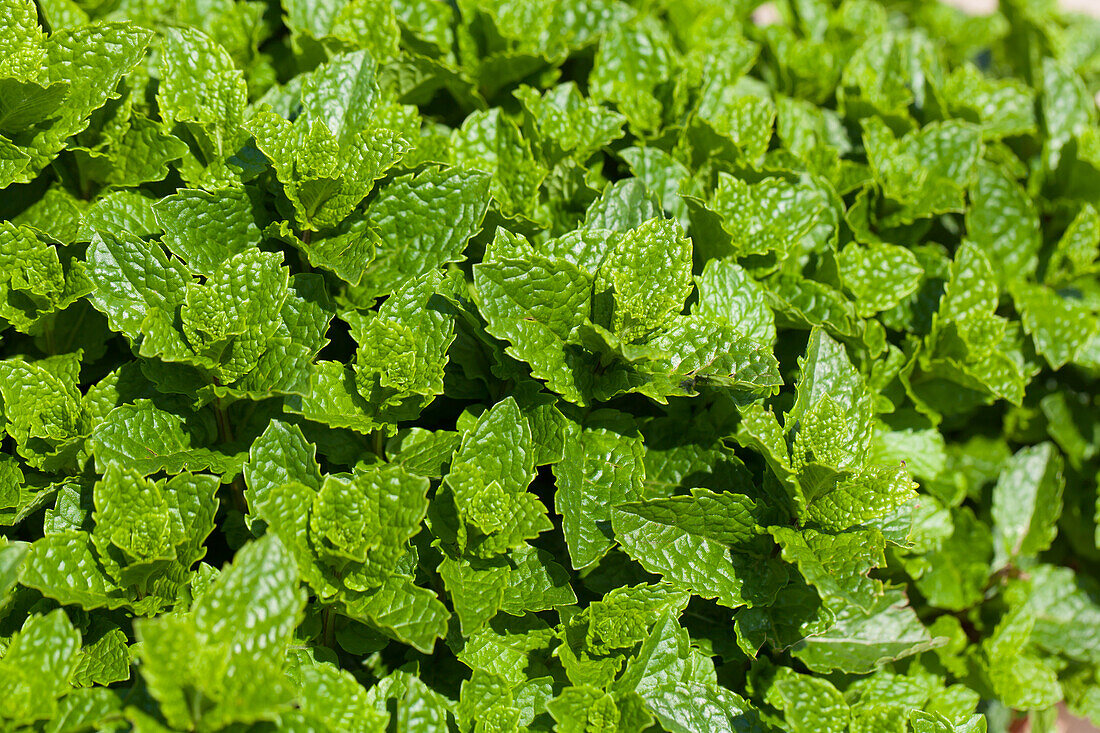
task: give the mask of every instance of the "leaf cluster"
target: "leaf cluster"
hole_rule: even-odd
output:
[[[0,0],[0,731],[559,731],[563,733],[963,733],[1052,730],[1061,705],[1100,724],[1100,134],[1100,24],[1040,0],[1005,0],[994,14],[970,16],[933,0],[779,0],[776,21],[757,23],[756,2],[713,0]]]

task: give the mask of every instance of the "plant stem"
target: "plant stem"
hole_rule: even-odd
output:
[[[215,412],[219,435],[219,439],[223,442],[230,443],[234,441],[234,437],[232,429],[224,409],[220,397],[215,403]]]
[[[303,272],[308,273],[314,272],[305,253],[299,248],[297,252],[300,266]],[[311,243],[312,235],[312,230],[307,229],[302,232],[301,240],[304,245],[308,245]]]
[[[375,454],[384,461],[386,460],[384,445],[383,434],[381,430],[376,430],[372,432],[372,449]]]
[[[214,402],[215,413],[219,434],[219,438],[222,443],[234,443],[234,436],[231,425],[220,398]],[[238,474],[233,480],[231,484],[234,505],[237,510],[243,514],[247,514],[247,503],[245,497],[245,488],[242,476]]]
[[[324,645],[335,651],[335,630],[336,614],[331,607],[326,607],[322,613],[323,628],[322,637]]]

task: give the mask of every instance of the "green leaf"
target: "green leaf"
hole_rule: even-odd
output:
[[[389,460],[399,464],[410,473],[431,478],[441,478],[447,470],[462,437],[455,431],[430,431],[419,428],[413,428],[406,431],[400,431],[386,444],[386,453]]]
[[[1025,278],[1036,270],[1041,242],[1039,218],[1033,204],[1022,188],[1002,169],[989,165],[978,166],[975,184],[972,194],[973,204],[967,212],[966,223],[968,237],[980,247],[988,257],[999,282],[1004,283]]]
[[[512,566],[507,578],[500,610],[517,617],[529,612],[538,612],[576,604],[577,597],[569,582],[569,576],[563,567],[552,560],[552,554],[526,545],[510,553],[509,560]]]
[[[65,274],[56,249],[40,241],[32,229],[5,222],[0,223],[0,263],[4,274],[0,276],[0,293],[3,297],[3,303],[0,307],[0,316],[25,333],[37,319],[40,312],[47,312],[66,305],[68,300],[79,294],[69,295],[66,291]]]
[[[669,220],[653,219],[617,239],[614,248],[605,255],[595,279],[593,299],[594,318],[628,341],[635,341],[662,327],[670,317],[679,313],[692,287],[691,270],[691,243],[681,232],[677,224]]]
[[[690,496],[621,504],[612,510],[612,522],[615,538],[627,553],[649,571],[657,573],[675,585],[731,608],[767,604],[787,575],[780,564],[737,551],[731,552],[731,545],[743,544],[755,531],[750,515],[754,504],[746,497],[734,494],[716,494],[698,488]]]
[[[1046,282],[1057,282],[1059,270],[1065,268],[1074,273],[1081,273],[1095,269],[1094,262],[1100,254],[1100,213],[1091,205],[1086,203],[1081,207],[1060,238],[1055,251],[1052,255],[1046,278]]]
[[[1073,293],[1062,294],[1043,286],[1022,284],[1013,289],[1013,298],[1021,314],[1021,321],[1026,332],[1031,336],[1037,350],[1053,369],[1058,369],[1074,359],[1077,354],[1097,331],[1097,319],[1090,308],[1075,298]]]
[[[479,298],[479,309],[487,322],[486,329],[492,336],[509,341],[508,354],[530,364],[533,376],[546,381],[551,389],[575,404],[586,404],[586,396],[575,383],[565,342],[576,325],[582,324],[591,308],[592,280],[590,275],[566,261],[535,256],[525,259],[503,259],[474,266],[474,282]]]
[[[354,371],[337,362],[319,361],[313,367],[310,374],[311,382],[310,394],[306,396],[292,396],[287,398],[286,407],[288,412],[302,416],[309,420],[334,428],[348,428],[364,435],[387,424],[384,417],[379,415],[378,406],[372,405],[363,398],[356,387]]]
[[[468,116],[461,127],[453,132],[451,140],[451,152],[453,163],[464,168],[478,170],[490,175],[489,190],[502,215],[509,218],[533,216],[539,187],[548,172],[535,158],[529,143],[510,119],[502,115],[498,108],[487,112],[477,111]]]
[[[467,241],[480,227],[489,202],[490,177],[478,171],[468,171],[461,168],[430,168],[418,174],[396,178],[381,190],[369,209],[370,217],[379,238],[374,260],[368,268],[363,285],[368,296],[384,295],[396,290],[403,282],[452,262],[461,261]]]
[[[1054,58],[1043,58],[1041,62],[1041,106],[1044,130],[1049,137],[1045,145],[1047,164],[1052,168],[1057,166],[1064,146],[1086,126],[1095,123],[1096,117],[1095,105],[1090,103],[1088,90],[1078,75],[1074,74],[1064,63]]]
[[[562,528],[573,568],[578,570],[590,566],[606,554],[613,545],[610,528],[613,507],[640,497],[646,470],[642,462],[644,451],[640,437],[620,434],[606,429],[589,429],[581,431],[572,430],[567,435],[563,459],[552,467],[557,485],[555,508],[562,516]]]
[[[418,532],[427,508],[428,480],[410,476],[398,467],[387,466],[358,473],[348,480],[328,475],[314,499],[309,521],[310,539],[318,558],[332,566],[345,587],[359,591],[367,591],[382,585],[394,572],[405,553],[407,542]]]
[[[7,433],[15,439],[20,453],[34,466],[51,470],[70,462],[84,432],[78,385],[80,354],[70,354],[29,362],[17,358],[0,362],[0,394],[4,399],[4,413]]]
[[[457,540],[466,551],[485,557],[515,548],[550,527],[545,508],[535,495],[526,490],[534,477],[534,450],[529,426],[513,398],[507,398],[483,414],[463,438],[445,480],[452,492],[459,517],[462,521]]]
[[[102,480],[95,485],[95,529],[93,540],[102,551],[106,542],[121,552],[125,562],[137,564],[169,562],[175,558],[172,534],[182,534],[182,528],[173,528],[167,499],[161,487],[154,482],[143,479],[138,472],[112,464],[107,469]],[[104,545],[97,541],[101,536]]]
[[[894,245],[880,244],[863,247],[850,243],[838,255],[838,268],[845,285],[854,295],[860,315],[868,316],[894,307],[918,289],[924,272],[914,255],[906,248]]]
[[[986,717],[978,715],[973,716],[957,726],[940,714],[915,710],[910,713],[910,721],[913,727],[914,733],[983,733],[987,730]]]
[[[35,5],[24,0],[6,0],[4,6],[10,25],[5,27],[3,35],[0,39],[12,73],[16,76],[32,73],[43,60],[44,53],[40,46],[45,35],[39,27]]]
[[[21,542],[5,542],[0,548],[0,607],[4,606],[10,601],[12,591],[18,583],[20,569],[29,549],[29,544]]]
[[[606,187],[600,197],[590,205],[585,213],[584,229],[595,235],[596,241],[588,244],[597,247],[604,246],[603,238],[597,233],[603,229],[619,232],[626,232],[640,226],[651,219],[660,217],[660,203],[653,192],[637,179],[622,179]],[[589,263],[562,253],[560,255],[587,269],[594,270],[603,259],[603,251],[587,253],[596,258]],[[585,238],[584,234],[578,232],[571,234]],[[566,235],[566,241],[570,240],[570,235]]]
[[[113,94],[120,79],[134,68],[144,56],[151,32],[126,23],[108,22],[71,29],[59,29],[42,42],[45,55],[36,59],[36,64],[46,67],[43,81],[49,84],[64,82],[69,83],[69,92],[50,124],[38,129],[22,150],[30,154],[31,160],[16,178],[16,182],[25,183],[34,178],[64,147],[69,138],[85,129],[90,114],[104,105]]]
[[[89,610],[102,607],[116,608],[128,603],[130,599],[107,574],[95,556],[89,536],[81,532],[64,532],[43,537],[31,544],[26,560],[20,570],[20,583],[38,590],[46,597],[53,598],[66,605],[76,605]]]
[[[379,129],[357,132],[342,146],[322,121],[300,115],[293,124],[269,109],[261,109],[245,124],[260,151],[270,160],[287,197],[293,206],[296,224],[305,232],[323,231],[338,225],[348,217],[373,188],[375,183],[407,151],[407,144],[393,130]]]
[[[172,164],[188,154],[188,147],[182,140],[172,134],[164,123],[152,120],[139,113],[133,113],[130,118],[128,127],[112,148],[113,159],[109,159],[108,168],[103,175],[107,183],[118,186],[136,186],[144,183],[162,181],[170,174]],[[96,161],[101,153],[88,153],[91,160]]]
[[[159,245],[149,246],[133,235],[123,231],[117,235],[99,230],[94,233],[88,252],[88,275],[95,289],[89,298],[93,305],[107,316],[111,329],[124,334],[134,343],[140,339],[146,314],[155,309],[167,314],[172,314],[183,301],[185,288],[192,279],[183,264],[165,254]]]
[[[690,637],[669,614],[664,613],[659,618],[652,631],[622,677],[614,684],[617,691],[634,692],[641,697],[647,710],[668,730],[683,733],[706,729],[731,733],[735,731],[766,731],[756,711],[737,694],[716,684],[711,663],[690,646]]]
[[[614,103],[635,128],[644,133],[659,127],[662,107],[656,95],[658,85],[668,78],[669,70],[675,67],[675,52],[665,30],[656,23],[643,21],[633,24],[614,24],[599,46],[589,83],[589,92],[596,101]]]
[[[253,443],[249,451],[249,457],[243,471],[248,488],[249,506],[258,507],[263,504],[270,490],[286,483],[299,482],[315,490],[321,489],[322,477],[317,462],[315,445],[309,443],[298,426],[278,421],[272,421],[265,430]]]
[[[432,592],[415,585],[407,578],[397,575],[389,577],[381,587],[369,594],[357,595],[344,601],[343,605],[347,616],[364,620],[388,635],[426,654],[430,654],[437,639],[445,636],[450,615],[446,608]]]
[[[991,511],[994,537],[994,567],[1000,567],[1019,558],[1035,555],[1049,547],[1057,532],[1055,520],[1061,512],[1063,491],[1065,487],[1062,457],[1053,444],[1048,442],[1019,450],[1005,466],[993,490]]]
[[[825,673],[837,670],[860,674],[869,673],[887,663],[924,652],[947,643],[945,637],[932,637],[899,591],[889,590],[866,611],[850,604],[838,610],[835,622],[827,631],[810,635],[793,645],[792,654],[815,672]]]
[[[913,578],[916,586],[932,606],[953,610],[962,610],[980,602],[990,574],[990,565],[993,558],[993,546],[990,528],[976,519],[972,511],[965,507],[953,513],[953,533],[934,549],[926,553],[903,560],[906,569]]]
[[[197,471],[210,470],[216,473],[235,475],[240,469],[244,457],[192,445],[196,441],[187,423],[187,417],[157,408],[151,400],[140,399],[131,404],[122,405],[112,410],[92,432],[90,440],[99,471],[105,471],[110,464],[125,466],[147,476],[163,470],[173,474],[185,470]]]
[[[818,462],[840,468],[857,467],[863,463],[871,446],[874,408],[872,399],[862,377],[851,363],[843,346],[832,339],[820,328],[811,332],[804,359],[800,360],[801,371],[795,403],[785,418],[785,423],[794,426],[796,431],[792,455],[795,462]]]
[[[260,233],[253,219],[252,206],[245,190],[237,188],[229,188],[210,192],[196,189],[184,189],[157,202],[154,206],[158,223],[165,229],[164,244],[197,274],[212,276],[223,262],[259,242]]]
[[[1054,704],[1063,697],[1063,692],[1055,670],[1042,658],[1025,649],[1035,623],[1035,618],[1023,609],[1016,609],[1005,615],[982,644],[982,651],[985,663],[984,673],[996,694],[1013,708],[1023,710],[1042,710]]]
[[[355,337],[359,344],[356,354],[357,382],[363,395],[375,402],[379,398],[378,393],[395,393],[384,398],[390,402],[399,397],[418,395],[427,398],[425,404],[435,396],[444,393],[444,370],[448,362],[447,350],[454,338],[454,321],[451,307],[446,299],[452,283],[435,273],[427,273],[405,282],[380,308],[377,317],[366,316],[361,319],[350,319]]]
[[[864,138],[870,164],[886,196],[898,205],[898,210],[883,218],[887,225],[905,224],[934,214],[965,210],[964,191],[970,182],[980,149],[980,135],[977,128],[953,120],[929,125],[908,133],[899,140],[880,118],[872,118],[862,121]]]
[[[551,89],[540,95],[536,89],[526,86],[521,87],[515,94],[523,106],[528,118],[539,133],[543,156],[547,163],[553,165],[569,154],[579,161],[584,161],[593,153],[622,135],[622,127],[625,121],[622,116],[594,103],[579,92],[575,83],[567,82]]]
[[[4,139],[0,139],[0,186],[5,188],[18,181],[23,170],[26,169],[32,158],[17,146]]]
[[[535,616],[529,615],[514,619],[504,617],[496,619],[492,624],[471,635],[458,655],[461,661],[472,669],[481,669],[498,675],[515,684],[519,684],[529,676],[527,667],[531,653],[549,646],[553,633],[549,627]]]
[[[298,671],[298,691],[297,695],[302,713],[310,718],[310,723],[316,721],[327,727],[364,733],[385,725],[386,715],[372,706],[366,690],[349,672],[324,663],[315,663],[302,666]]]
[[[800,484],[807,502],[804,514],[807,518],[829,529],[842,530],[858,525],[873,525],[899,511],[904,514],[918,498],[916,491],[917,484],[912,481],[905,465],[871,466],[855,472],[837,471],[815,464],[803,468]]]
[[[29,725],[35,721],[51,719],[57,712],[57,700],[69,687],[69,680],[77,665],[81,642],[80,635],[62,609],[56,609],[45,615],[30,616],[11,641],[0,664],[0,716],[17,724]]]
[[[207,727],[264,719],[291,706],[292,692],[281,672],[292,632],[299,621],[306,597],[298,587],[294,559],[273,534],[251,543],[237,552],[233,564],[223,571],[187,614],[163,616],[134,623],[140,643],[141,671],[150,692],[170,724],[176,727],[200,726]]]
[[[288,295],[289,272],[281,265],[281,255],[248,249],[222,262],[215,273],[203,283],[191,282],[186,289],[179,313],[181,333],[175,338],[178,345],[180,335],[186,344],[181,351],[176,345],[170,351],[154,339],[143,345],[142,355],[159,356],[164,360],[192,364],[212,373],[210,380],[217,386],[231,384],[257,368],[279,326],[282,307]],[[158,324],[147,319],[144,327],[150,331]],[[254,284],[258,289],[254,294],[248,292],[246,283]]]
[[[1026,613],[1035,619],[1030,638],[1031,643],[1048,652],[1091,664],[1100,654],[1100,647],[1094,637],[1096,628],[1091,621],[1100,608],[1095,600],[1093,584],[1069,569],[1047,565],[1037,565],[1026,581],[1012,591],[1013,597],[1020,600]]]
[[[209,172],[193,170],[187,172],[189,181],[219,183],[228,178],[225,160],[234,154],[245,140],[240,127],[244,119],[247,100],[247,90],[244,77],[227,51],[209,36],[190,28],[172,28],[166,32],[160,56],[157,104],[166,123],[182,126],[194,136],[203,166],[209,168]]]
[[[377,109],[377,103],[380,92],[377,81],[377,64],[368,52],[359,51],[338,56],[323,64],[307,76],[302,84],[302,100],[303,112],[312,118],[323,122],[342,148],[353,140],[354,136],[368,128]]]
[[[107,194],[85,209],[80,217],[79,230],[75,237],[80,240],[91,240],[97,232],[105,232],[109,234],[117,234],[119,230],[126,230],[139,237],[161,235],[162,229],[156,218],[153,199],[132,190],[119,190]]]
[[[836,688],[827,680],[800,674],[786,668],[780,668],[766,694],[768,702],[783,710],[789,729],[799,733],[813,731],[826,731],[840,733],[847,729],[850,712],[849,706]]]
[[[105,685],[128,680],[130,676],[130,657],[127,635],[119,627],[111,627],[106,630],[96,632],[93,639],[89,639],[81,651],[80,657],[73,674],[73,685],[88,687],[94,685]]]
[[[701,275],[696,278],[698,302],[693,308],[693,313],[710,317],[724,318],[738,335],[767,344],[773,344],[776,339],[775,317],[767,302],[764,289],[741,267],[731,260],[715,259],[708,262]]]
[[[743,52],[739,48],[729,63],[733,68],[722,68],[707,75],[697,110],[696,130],[691,131],[700,137],[714,135],[721,141],[715,141],[715,147],[724,148],[733,142],[734,150],[751,165],[758,166],[768,148],[776,115],[775,104],[770,99],[752,94],[742,94],[736,83],[729,77],[741,75],[742,69],[737,56]],[[751,53],[751,47],[746,44],[745,54]]]
[[[827,205],[816,187],[806,184],[792,184],[777,178],[767,178],[755,184],[721,173],[709,207],[721,218],[721,226],[728,238],[728,243],[720,251],[707,251],[707,255],[720,257],[731,253],[740,257],[751,255],[764,255],[774,252],[779,259],[788,256],[803,236],[809,233]]]
[[[608,693],[590,686],[577,686],[566,688],[546,706],[557,723],[557,729],[565,733],[582,733],[586,731],[615,731],[619,729],[621,714],[612,697]]]
[[[797,565],[802,576],[827,599],[835,598],[869,611],[883,594],[882,583],[867,576],[870,570],[885,564],[881,536],[876,530],[856,530],[835,534],[826,534],[808,528],[800,532],[787,527],[770,527],[769,531],[781,547],[784,559]]]
[[[937,379],[963,386],[983,394],[1002,398],[1017,403],[1021,400],[1026,382],[1020,361],[1004,351],[1006,320],[994,313],[998,303],[998,287],[988,260],[977,245],[966,240],[957,251],[939,308],[934,316],[927,341],[937,354],[935,361],[926,354],[921,367],[929,371],[933,382]],[[927,395],[934,401],[934,407],[949,411],[952,402],[933,392]],[[951,400],[958,404],[958,385]]]
[[[505,563],[482,563],[475,560],[456,560],[448,557],[440,564],[438,571],[453,601],[455,612],[459,619],[463,636],[471,636],[498,612],[503,600],[505,586],[510,569]]]
[[[664,210],[686,227],[689,223],[687,203],[681,197],[681,192],[699,196],[702,190],[691,177],[691,173],[683,163],[659,148],[653,147],[631,147],[619,152],[636,177],[641,180],[650,191],[657,195]]]

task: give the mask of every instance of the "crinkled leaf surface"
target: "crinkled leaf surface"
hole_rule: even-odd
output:
[[[168,3],[0,0],[0,730],[459,731],[922,733],[1052,731],[1061,709],[1100,723],[1100,231],[1099,24],[1048,1],[1013,0],[976,16],[938,0],[799,0],[768,7],[715,0],[182,0]]]

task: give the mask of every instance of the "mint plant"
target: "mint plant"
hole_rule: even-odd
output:
[[[0,0],[0,731],[559,731],[563,733],[995,733],[1052,731],[1063,708],[1100,724],[1100,144],[1100,21],[1061,12],[1049,0],[1005,0],[994,14],[970,16],[933,0],[779,0],[777,22],[755,23],[756,3],[721,0],[177,0],[155,3],[89,0]]]

